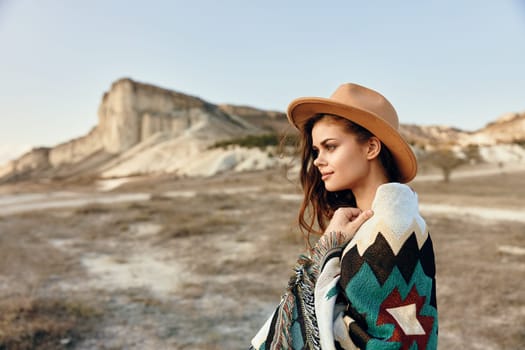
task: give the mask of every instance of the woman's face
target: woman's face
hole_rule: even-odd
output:
[[[338,121],[328,117],[324,117],[315,123],[312,130],[312,137],[314,156],[314,164],[320,172],[327,191],[333,192],[337,191],[353,189],[363,184],[369,173],[370,167],[370,163],[367,156],[368,148],[367,142],[359,143],[355,134],[351,133],[345,129],[344,122]]]

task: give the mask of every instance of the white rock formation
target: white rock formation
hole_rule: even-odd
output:
[[[24,175],[31,171],[48,169],[50,165],[49,162],[49,148],[41,147],[43,148],[36,148],[26,153],[18,159],[11,161],[2,167],[0,169],[0,178],[13,174]]]
[[[190,129],[196,132],[201,129],[208,128],[201,136],[211,139],[226,138],[256,130],[248,130],[216,106],[194,97],[150,85],[138,83],[128,79],[121,79],[113,84],[111,90],[105,94],[98,111],[99,121],[98,127],[103,147],[107,151],[111,153],[121,153],[159,132],[169,132],[175,137]]]
[[[499,164],[514,163],[525,163],[525,148],[515,144],[502,144],[489,146],[491,145],[480,146],[479,151],[481,156],[486,162],[491,163]]]
[[[49,162],[54,167],[65,164],[77,163],[92,154],[103,149],[103,145],[101,143],[99,130],[101,129],[95,127],[86,135],[58,145],[52,148],[49,153]]]
[[[99,153],[114,155],[106,164],[93,164],[99,167],[103,176],[122,176],[155,172],[178,171],[180,166],[184,168],[183,159],[187,161],[188,157],[197,157],[200,152],[216,141],[262,132],[248,122],[243,122],[236,116],[231,116],[222,108],[195,97],[150,85],[135,82],[130,79],[121,79],[112,84],[111,89],[104,95],[98,110],[99,123],[86,135],[58,145],[45,151],[41,149],[30,151],[19,159],[0,168],[0,178],[14,177],[21,172],[26,173],[31,170],[48,168],[55,169],[66,166],[77,165],[93,155]],[[111,157],[99,157],[103,162]]]

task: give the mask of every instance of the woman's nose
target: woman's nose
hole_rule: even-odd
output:
[[[318,154],[314,160],[313,163],[314,166],[318,167],[324,164],[325,163],[321,156]]]

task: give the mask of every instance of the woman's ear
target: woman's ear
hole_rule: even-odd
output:
[[[367,159],[370,160],[377,158],[381,150],[381,144],[380,140],[377,137],[373,136],[368,140]]]

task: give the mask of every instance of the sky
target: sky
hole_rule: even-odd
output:
[[[213,103],[229,103],[285,112],[289,102],[297,97],[308,96],[328,97],[342,82],[353,82],[370,87],[383,93],[395,106],[401,122],[425,125],[449,125],[465,130],[477,130],[506,113],[525,111],[525,0],[477,0],[339,1],[215,0],[169,1],[98,0],[82,1],[52,0],[0,0],[0,162],[16,156],[32,147],[51,146],[85,134],[98,123],[97,110],[103,95],[115,80],[125,77],[196,96]]]

